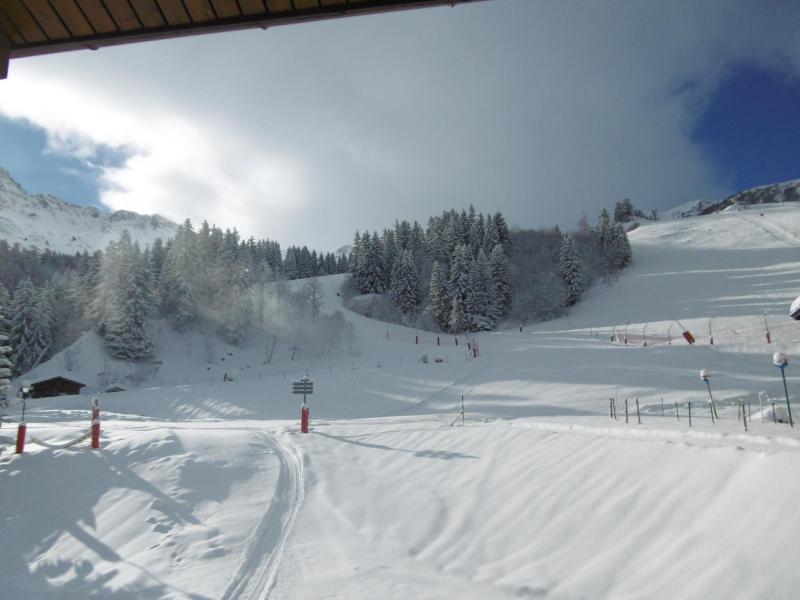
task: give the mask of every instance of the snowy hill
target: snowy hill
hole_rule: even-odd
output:
[[[784,418],[783,386],[770,356],[780,349],[792,358],[786,373],[792,397],[799,389],[792,362],[800,353],[800,326],[785,315],[790,302],[800,291],[800,208],[786,206],[643,224],[630,234],[635,261],[611,286],[596,285],[565,319],[470,337],[437,335],[369,319],[344,309],[337,293],[344,276],[321,277],[323,313],[340,309],[355,332],[352,342],[320,354],[298,356],[282,344],[267,365],[270,332],[264,330],[241,348],[209,343],[203,331],[180,337],[164,327],[156,339],[159,361],[143,381],[125,380],[126,391],[101,395],[103,431],[101,451],[56,448],[87,432],[89,395],[35,400],[28,404],[29,430],[34,438],[26,455],[15,456],[9,429],[1,456],[0,536],[16,541],[0,549],[3,589],[30,597],[189,598],[640,598],[796,598],[799,584],[796,509],[800,481],[792,474],[800,448],[800,432],[771,417]],[[32,378],[65,373],[98,390],[110,374],[125,378],[124,365],[104,358],[96,338],[90,334],[37,369]],[[311,434],[298,432],[299,397],[291,394],[291,381],[307,374],[313,381]],[[720,417],[712,422],[700,369],[707,369]],[[676,319],[698,339],[691,347],[682,339]],[[617,398],[618,419],[609,418],[609,398]],[[740,400],[752,418],[745,432]],[[772,338],[765,340],[765,310]]]
[[[760,186],[738,192],[720,201],[698,200],[687,202],[664,212],[671,218],[682,218],[715,213],[734,207],[759,207],[763,205],[800,201],[800,179],[785,182]]]
[[[123,230],[127,230],[133,239],[143,246],[150,244],[157,238],[168,239],[174,235],[176,224],[158,215],[147,216],[127,211],[106,212],[95,207],[74,205],[49,195],[29,195],[4,169],[0,168],[0,239],[4,239],[11,245],[18,243],[24,247],[52,250],[70,254],[86,251],[91,252],[104,248],[110,240],[117,239]]]

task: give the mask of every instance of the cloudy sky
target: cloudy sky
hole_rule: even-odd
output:
[[[600,209],[628,196],[638,207],[664,209],[695,198],[718,198],[741,188],[800,177],[800,35],[800,3],[790,0],[555,1],[551,0],[489,0],[479,3],[125,46],[12,61],[8,80],[0,82],[0,162],[30,191],[51,193],[72,201],[239,228],[242,233],[330,250],[350,241],[354,230],[383,228],[398,218],[422,220],[446,208],[473,205],[481,212],[503,211],[510,223],[523,227],[574,226],[584,211],[592,220]]]

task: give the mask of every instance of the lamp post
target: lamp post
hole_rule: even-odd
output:
[[[712,412],[712,416],[718,419],[719,417],[710,387],[710,372],[703,368],[700,373],[701,379],[706,383],[710,399],[711,408]]]
[[[793,421],[785,375],[785,369],[788,365],[788,356],[782,352],[773,353],[773,364],[780,369],[785,393],[788,414],[789,418],[790,426],[793,427]]]

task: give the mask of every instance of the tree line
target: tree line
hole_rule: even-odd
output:
[[[148,322],[157,316],[166,319],[176,331],[184,331],[201,318],[217,321],[219,336],[233,345],[247,340],[252,323],[272,320],[271,326],[296,346],[305,338],[311,338],[299,323],[316,320],[319,312],[319,287],[308,285],[293,293],[285,284],[284,280],[338,273],[347,270],[347,258],[292,245],[283,257],[279,243],[269,240],[241,239],[236,229],[223,231],[204,222],[197,232],[188,219],[177,228],[175,237],[165,243],[160,239],[143,249],[125,232],[101,251],[71,255],[25,248],[0,241],[0,389],[6,386],[3,369],[13,370],[14,375],[25,373],[77,339],[81,333],[93,327],[104,339],[111,356],[135,362],[152,356],[153,344]],[[343,318],[333,323],[321,323],[330,330],[344,329]]]
[[[512,318],[525,322],[554,318],[579,301],[584,291],[598,279],[610,279],[630,262],[633,255],[622,223],[611,221],[608,211],[601,211],[597,224],[592,228],[584,216],[575,232],[564,234],[558,228],[533,230],[510,229],[501,213],[483,215],[470,206],[468,210],[450,210],[430,218],[425,229],[417,222],[395,221],[394,226],[379,232],[355,232],[349,266],[353,276],[350,294],[372,295],[365,309],[383,319],[450,332],[493,330],[503,319]]]

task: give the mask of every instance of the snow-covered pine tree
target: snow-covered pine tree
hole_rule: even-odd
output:
[[[404,314],[409,314],[420,302],[419,293],[418,276],[411,249],[407,249],[402,253],[397,271],[395,277],[395,284],[391,291],[391,294],[395,304]]]
[[[559,273],[564,282],[566,290],[566,302],[567,306],[572,306],[579,300],[583,291],[583,265],[573,236],[566,236],[563,239],[560,251],[559,268]]]
[[[449,320],[452,328],[454,312],[461,315],[461,326],[458,331],[463,330],[466,324],[466,301],[470,284],[470,269],[471,259],[469,250],[467,246],[463,244],[459,244],[454,251],[450,267],[449,282],[449,295],[451,299],[451,314]],[[456,305],[459,307],[456,312]]]
[[[13,349],[12,360],[15,374],[20,375],[30,370],[35,364],[39,358],[36,306],[36,291],[32,282],[28,277],[19,282],[13,298],[13,306],[10,327],[10,345]]]
[[[167,317],[174,328],[178,331],[185,331],[197,317],[197,301],[195,293],[196,276],[202,271],[196,248],[195,235],[190,220],[187,219],[177,230],[167,253],[160,280],[160,292],[162,313]]]
[[[489,260],[490,271],[493,279],[496,286],[497,294],[498,309],[501,316],[507,315],[510,310],[512,302],[512,290],[508,259],[505,254],[503,244],[497,244],[491,252]]]
[[[386,268],[386,278],[385,283],[386,289],[392,289],[394,285],[397,267],[399,263],[398,260],[399,253],[396,247],[394,232],[387,229],[383,233],[383,263]]]
[[[368,234],[367,241],[366,256],[363,266],[363,280],[362,289],[363,293],[375,293],[380,294],[385,291],[385,280],[383,260],[383,249],[379,238],[377,232],[374,232],[370,241]]]
[[[105,332],[105,341],[110,354],[116,358],[128,361],[138,361],[152,355],[153,346],[147,325],[148,318],[152,316],[154,307],[150,285],[152,284],[150,274],[138,245],[132,244],[129,237],[120,240],[120,262],[119,277],[116,287],[117,298],[115,304],[117,309],[110,319]]]
[[[93,283],[92,296],[89,306],[89,319],[94,325],[98,333],[103,334],[110,318],[116,309],[116,286],[119,279],[120,259],[119,243],[111,239],[102,253],[98,255],[96,271],[91,279]]]
[[[443,329],[447,329],[450,310],[450,304],[445,279],[441,272],[440,262],[436,261],[433,264],[429,287],[429,303],[426,310],[432,314]]]
[[[253,314],[253,305],[250,290],[250,272],[241,261],[234,265],[231,271],[229,282],[222,309],[223,313],[220,331],[221,336],[229,343],[237,345],[249,338],[249,332]]]
[[[354,278],[356,276],[357,266],[358,250],[360,246],[361,242],[361,236],[358,230],[356,230],[352,247],[348,257],[348,268],[349,272],[353,274]]]
[[[479,250],[484,247],[485,227],[485,222],[483,214],[481,212],[475,219],[474,214],[474,210],[471,205],[471,211],[473,214],[470,236],[470,248],[473,256],[477,256]]]
[[[493,219],[497,232],[500,244],[504,245],[504,247],[510,247],[510,242],[511,238],[508,226],[501,212],[497,212],[493,217]]]
[[[13,364],[11,358],[13,350],[10,344],[10,335],[9,320],[6,316],[10,314],[11,308],[11,300],[7,289],[0,282],[0,406],[4,406],[10,394],[11,386],[10,382],[13,371]]]
[[[54,339],[54,316],[52,304],[54,300],[46,287],[37,290],[35,302],[36,322],[36,332],[35,337],[37,360],[34,366],[46,358],[52,348]]]
[[[479,331],[492,330],[496,326],[500,311],[497,292],[497,287],[492,277],[489,262],[482,248],[481,248],[476,259],[472,261],[470,268],[470,283],[465,304],[465,317],[467,328],[473,331]]]
[[[448,319],[448,325],[450,332],[457,333],[464,331],[466,328],[466,324],[464,304],[460,296],[455,295],[452,300],[451,310]]]
[[[489,216],[486,221],[484,233],[483,244],[484,249],[490,256],[493,250],[500,242],[500,236],[493,218]]]

